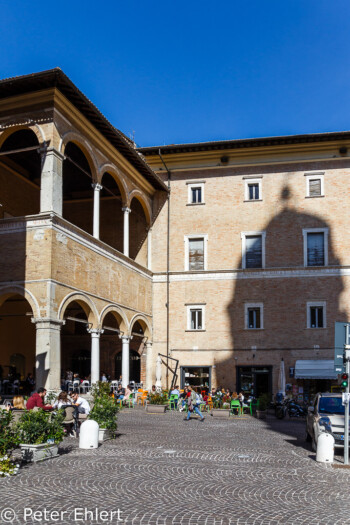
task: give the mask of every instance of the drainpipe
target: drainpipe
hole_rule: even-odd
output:
[[[167,225],[167,260],[166,283],[166,297],[167,295],[166,304],[167,311],[166,334],[166,365],[167,363],[166,372],[166,384],[167,390],[169,387],[169,342],[170,320],[170,310],[169,306],[170,298],[170,283],[169,279],[170,263],[170,190],[171,172],[167,167],[162,156],[161,152],[161,148],[159,148],[159,156],[167,172],[168,177],[167,182],[169,192],[168,195],[168,202]]]

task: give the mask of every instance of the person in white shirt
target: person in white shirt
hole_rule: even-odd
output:
[[[71,401],[68,399],[68,395],[67,392],[62,391],[59,395],[56,400],[52,405],[54,409],[60,409],[63,407],[65,407],[71,405]]]
[[[90,406],[87,400],[81,397],[80,397],[78,393],[74,392],[71,396],[73,401],[72,405],[76,407],[76,413],[78,414],[80,413],[88,415],[90,412]]]

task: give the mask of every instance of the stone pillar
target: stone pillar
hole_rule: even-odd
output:
[[[149,228],[148,232],[147,241],[147,267],[151,272],[152,268],[152,228]]]
[[[101,184],[95,183],[91,185],[94,190],[93,211],[93,236],[97,239],[99,239],[100,229],[100,191],[103,187]]]
[[[129,257],[129,215],[131,211],[131,209],[127,207],[123,207],[122,210],[124,213],[124,227],[123,248],[123,252],[125,256]]]
[[[61,327],[65,322],[57,319],[47,318],[32,318],[32,322],[36,324],[36,388],[43,387],[47,389],[52,389],[57,390],[61,389],[61,348],[60,333]]]
[[[42,167],[41,178],[40,201],[40,212],[53,212],[61,216],[62,216],[63,206],[63,179],[62,177],[64,156],[54,148],[46,148],[42,153]]]
[[[120,336],[122,340],[122,387],[124,388],[128,385],[130,380],[129,375],[129,369],[130,347],[130,341],[132,338],[132,336]]]
[[[99,381],[100,381],[100,335],[103,334],[104,330],[98,329],[88,329],[88,331],[91,335],[91,385]]]
[[[152,380],[153,378],[153,359],[152,342],[146,342],[145,344],[147,353],[146,356],[146,384],[145,386],[147,390],[151,390],[153,382]]]

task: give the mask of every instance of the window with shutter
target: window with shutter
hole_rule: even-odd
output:
[[[324,233],[320,232],[315,233],[307,233],[307,266],[325,266]]]
[[[314,197],[321,196],[321,179],[317,178],[319,179],[309,179],[309,195],[310,197]]]
[[[192,203],[194,204],[201,203],[202,201],[202,191],[201,187],[192,187],[191,190]]]
[[[258,200],[259,198],[259,184],[257,183],[253,183],[255,184],[248,184],[249,196],[249,200]]]
[[[197,239],[189,239],[189,271],[204,270],[204,238],[199,238]]]
[[[262,238],[261,234],[256,236],[246,236],[245,241],[246,245],[245,260],[245,268],[262,268]]]

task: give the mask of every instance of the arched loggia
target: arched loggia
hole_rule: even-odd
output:
[[[0,218],[15,217],[38,214],[40,211],[41,158],[39,151],[39,143],[36,135],[31,129],[21,129],[14,132],[5,139],[1,146],[0,151]]]
[[[130,214],[129,255],[130,257],[143,266],[147,266],[147,240],[149,221],[147,217],[143,206],[138,196],[132,198],[130,205]]]
[[[123,213],[122,209],[123,205],[123,199],[120,187],[113,176],[109,173],[105,172],[102,177],[101,183],[102,187],[100,191],[100,239],[117,250],[123,253]]]

